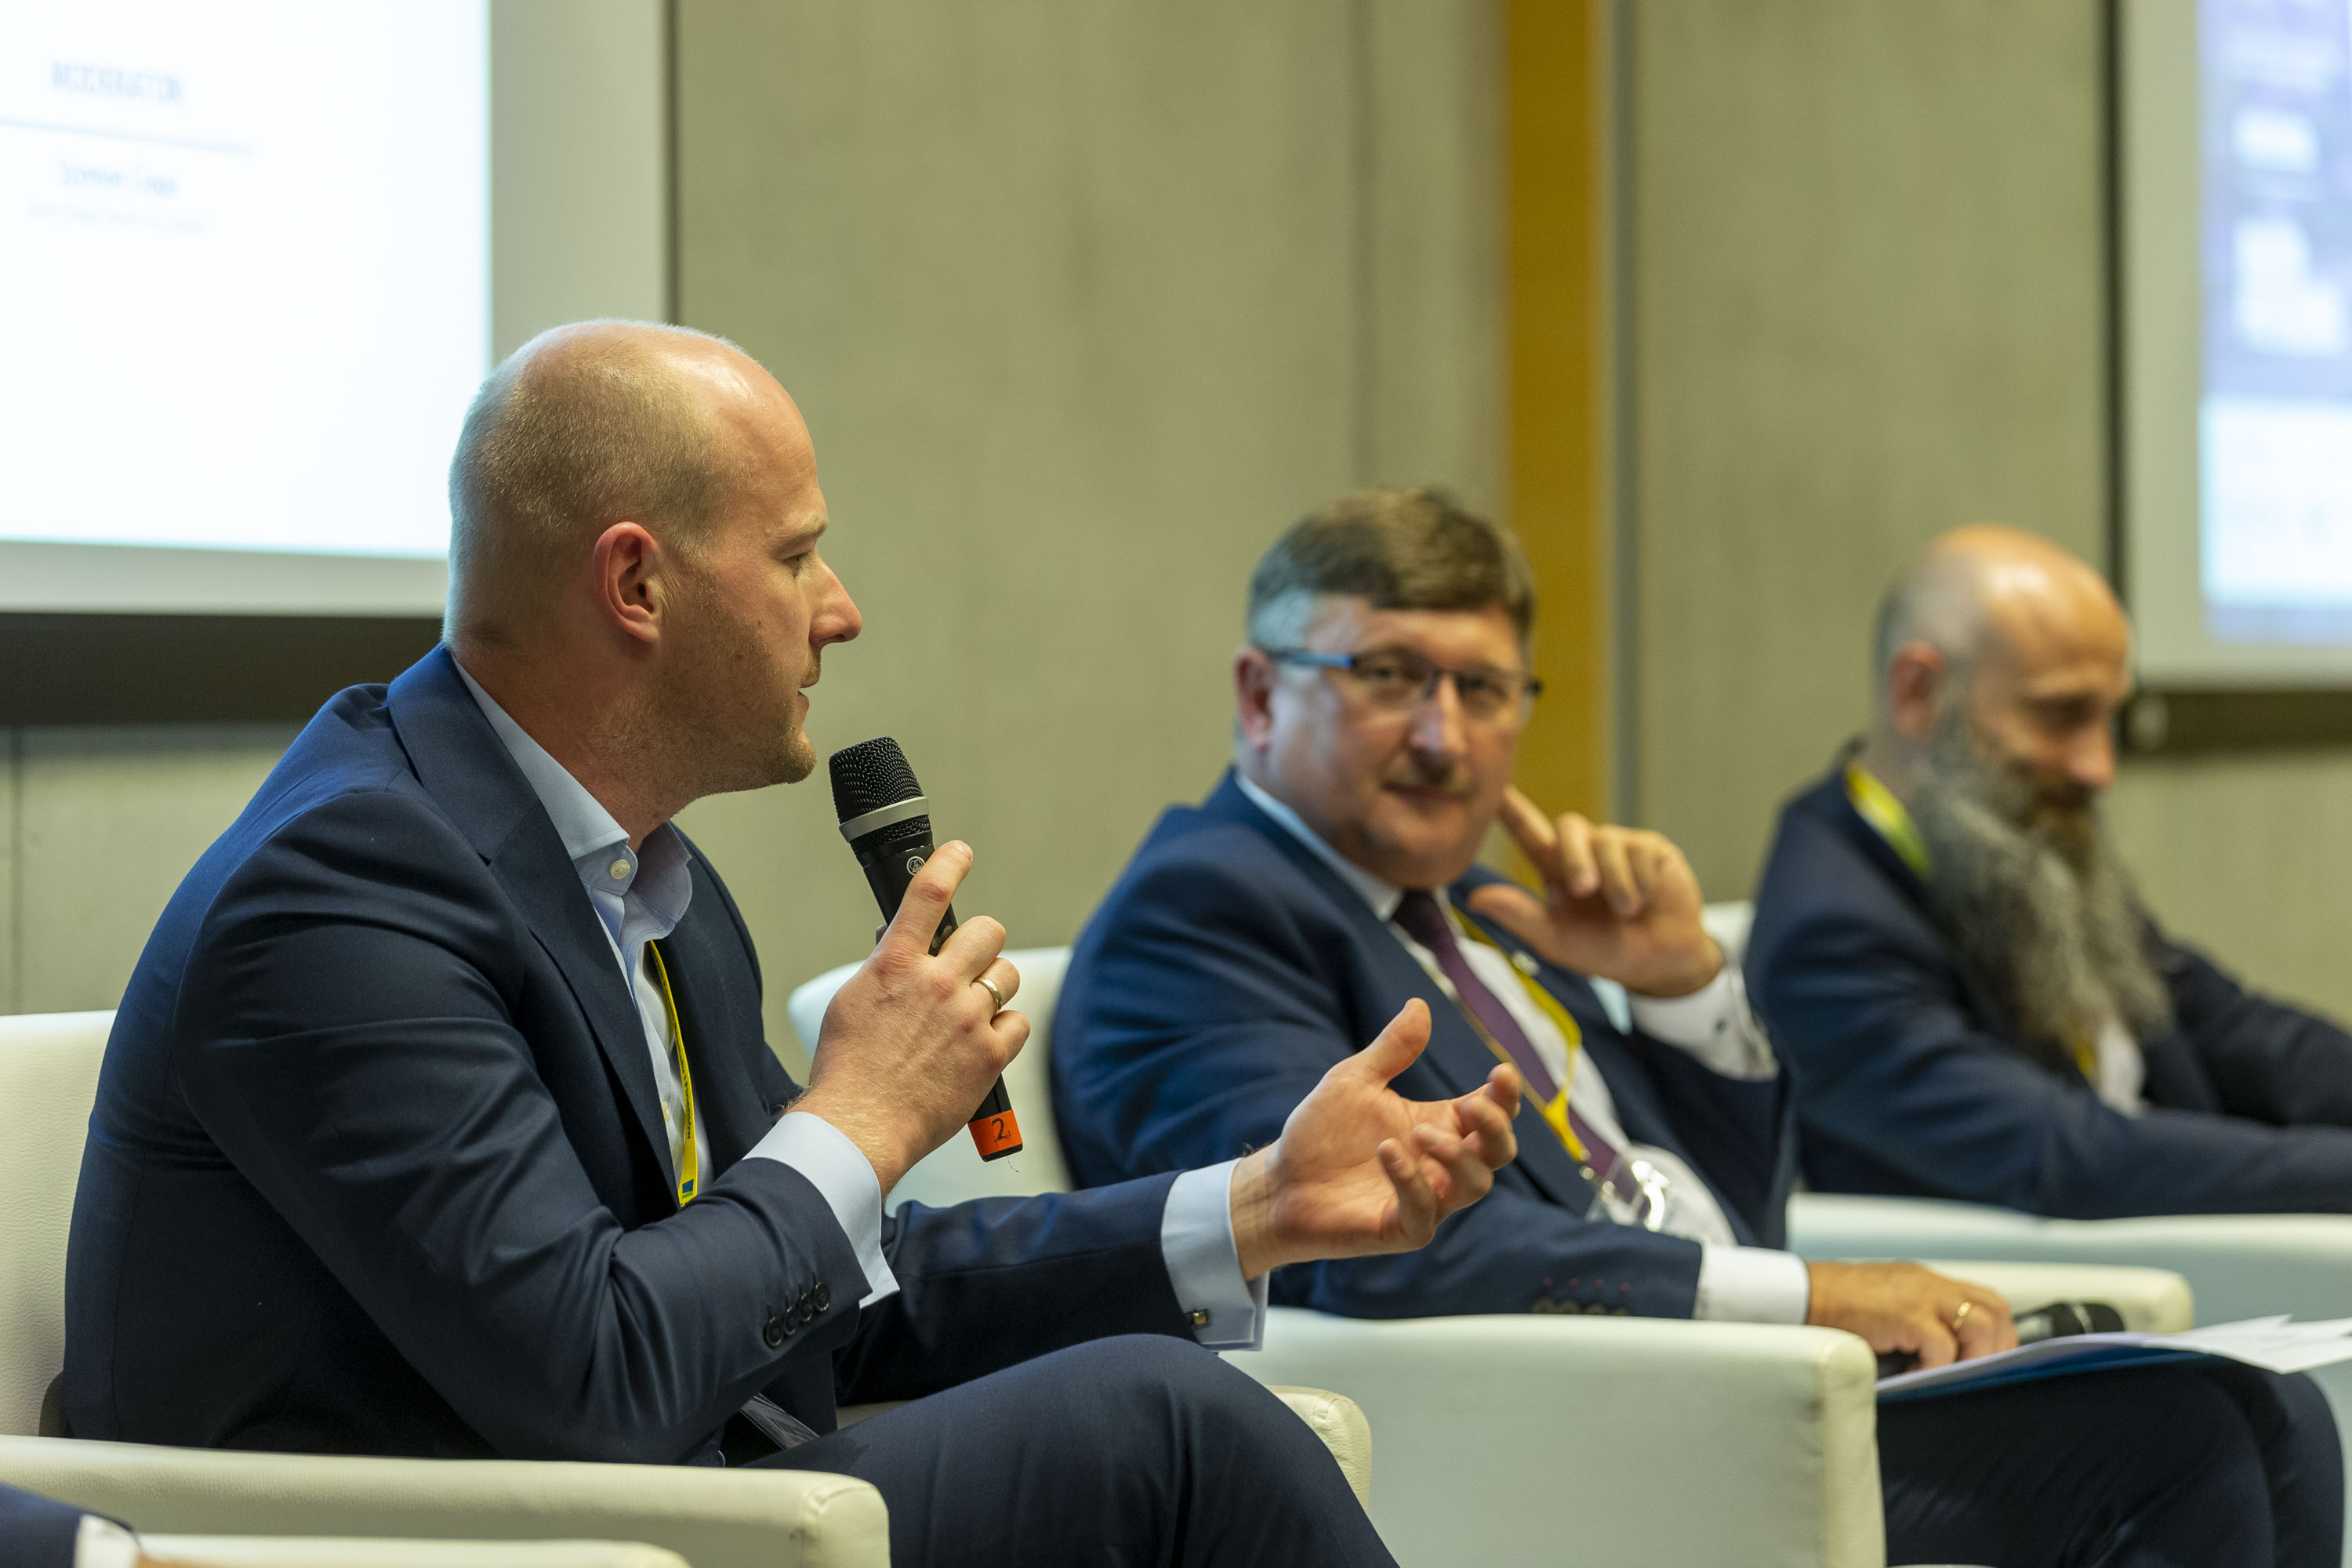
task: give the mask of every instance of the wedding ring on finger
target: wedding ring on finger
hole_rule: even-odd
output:
[[[1949,1320],[1948,1328],[1957,1338],[1973,1308],[1973,1301],[1964,1300],[1958,1306]]]
[[[983,975],[976,978],[974,983],[985,988],[991,995],[993,1005],[993,1014],[1000,1014],[1005,1009],[1006,999],[1003,994],[992,981]]]

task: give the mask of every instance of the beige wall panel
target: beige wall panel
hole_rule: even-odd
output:
[[[1778,800],[1814,773],[1865,715],[1867,621],[1889,574],[1934,531],[1971,518],[2002,518],[2096,552],[2102,530],[2097,4],[2081,0],[1643,0],[1635,16],[1636,323],[1640,814],[1683,843],[1711,894],[1737,897],[1752,886]]]
[[[1006,4],[721,4],[688,0],[682,24],[682,310],[688,322],[734,336],[796,393],[812,426],[836,531],[825,548],[866,614],[866,638],[832,653],[808,722],[821,753],[880,732],[898,736],[935,802],[938,826],[977,846],[979,865],[958,910],[1004,918],[1018,945],[1068,941],[1163,805],[1203,792],[1228,750],[1227,675],[1248,567],[1280,525],[1353,479],[1349,38],[1345,5]],[[809,785],[698,805],[686,821],[729,874],[770,966],[772,1034],[789,1039],[778,1001],[792,982],[866,951],[871,899],[836,835],[821,772]]]
[[[32,1013],[114,1007],[163,906],[197,858],[241,811],[296,732],[282,726],[130,726],[22,730],[16,797],[17,1009]]]
[[[2110,823],[2147,901],[2161,921],[2179,936],[2200,945],[2248,984],[2352,1022],[2352,755],[2337,750],[2137,762],[2126,765],[2110,799]]]
[[[1382,484],[1443,484],[1474,508],[1500,518],[1507,512],[1505,398],[1507,395],[1501,33],[1496,0],[1420,0],[1406,5],[1361,0],[1367,22],[1361,33],[1366,201],[1369,334],[1363,410],[1370,447],[1365,478]]]

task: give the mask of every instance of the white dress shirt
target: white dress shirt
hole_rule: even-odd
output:
[[[1609,1084],[1585,1051],[1571,1051],[1557,1025],[1529,995],[1509,956],[1484,942],[1463,942],[1463,957],[1520,1026],[1557,1081],[1568,1083],[1570,1099],[1579,1116],[1630,1159],[1643,1159],[1664,1177],[1668,1197],[1663,1230],[1703,1244],[1694,1315],[1699,1319],[1780,1323],[1803,1323],[1810,1306],[1810,1279],[1802,1260],[1785,1251],[1740,1246],[1715,1195],[1696,1172],[1670,1152],[1629,1140],[1618,1121]],[[1614,1022],[1679,1047],[1723,1077],[1760,1081],[1778,1076],[1778,1061],[1748,1004],[1739,969],[1727,962],[1707,985],[1685,996],[1664,998],[1630,994],[1610,981],[1591,981]],[[1330,866],[1365,901],[1449,998],[1460,1000],[1432,953],[1392,921],[1404,892],[1349,860],[1318,837],[1290,807],[1237,772],[1234,778],[1247,798]],[[1452,911],[1445,892],[1437,889],[1435,897]]]
[[[640,851],[628,847],[626,832],[593,795],[504,711],[460,665],[460,678],[547,812],[589,896],[640,1017],[664,1114],[672,1173],[682,1160],[684,1096],[667,1008],[646,952],[648,942],[668,936],[685,914],[691,896],[688,850],[673,826],[666,823],[645,837]],[[1161,1248],[1179,1305],[1193,1319],[1195,1338],[1214,1349],[1256,1348],[1263,1337],[1267,1280],[1244,1280],[1231,1220],[1230,1183],[1236,1161],[1180,1174],[1162,1208]],[[825,1197],[871,1287],[860,1306],[884,1299],[899,1289],[881,1247],[882,1195],[874,1168],[854,1143],[820,1116],[794,1111],[784,1115],[744,1156],[775,1160],[797,1170]],[[695,1144],[708,1161],[707,1121],[697,1110]],[[700,1176],[706,1184],[718,1173],[705,1166]]]
[[[2110,1107],[2128,1116],[2139,1116],[2147,1109],[2144,1098],[2145,1061],[2138,1042],[2120,1020],[2110,1015],[2095,1037],[2095,1093]]]

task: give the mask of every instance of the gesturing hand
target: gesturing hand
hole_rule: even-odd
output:
[[[1517,1154],[1511,1121],[1517,1110],[1520,1084],[1515,1068],[1497,1065],[1482,1089],[1454,1100],[1433,1102],[1408,1101],[1389,1089],[1389,1081],[1416,1060],[1429,1039],[1430,1019],[1426,1005],[1414,998],[1368,1047],[1333,1067],[1289,1116],[1277,1142],[1242,1160],[1232,1184],[1234,1228],[1244,1278],[1253,1279],[1284,1263],[1411,1250],[1428,1243],[1439,1220],[1486,1194],[1495,1171]]]
[[[1618,982],[1635,993],[1662,996],[1684,994],[1706,985],[1721,968],[1723,953],[1701,924],[1702,901],[1696,879],[1678,847],[1656,832],[1593,824],[1575,812],[1549,820],[1525,795],[1511,787],[1503,798],[1502,823],[1544,881],[1541,900],[1515,885],[1494,883],[1470,894],[1469,907],[1505,926],[1545,959],[1564,967]]]
[[[1863,1337],[1877,1353],[1907,1352],[1916,1356],[1920,1368],[1938,1366],[2014,1347],[2018,1342],[2007,1300],[1988,1288],[1947,1277],[1916,1264],[1811,1262],[1807,1266],[1811,1283],[1809,1323],[1843,1329]]]
[[[929,943],[973,858],[970,847],[953,840],[934,852],[909,886],[899,909],[865,964],[837,991],[827,1008],[813,1058],[810,1087],[792,1109],[820,1115],[857,1145],[873,1165],[885,1197],[906,1171],[962,1127],[1030,1035],[1029,1021],[1016,1010],[997,1011],[994,998],[978,981],[984,976],[1009,1000],[1020,986],[1017,968],[1000,956],[1007,935],[1001,923],[983,916],[964,921],[934,957]]]

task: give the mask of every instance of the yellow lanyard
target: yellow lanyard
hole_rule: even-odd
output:
[[[1580,1029],[1569,1011],[1547,990],[1520,970],[1515,955],[1504,953],[1523,990],[1558,1028],[1566,1046],[1566,1070],[1550,1100],[1537,1106],[1541,1115],[1580,1164],[1590,1164],[1588,1151],[1573,1130],[1569,1112],[1570,1089],[1581,1041]],[[1500,952],[1505,951],[1472,922],[1462,917],[1446,900],[1445,909],[1457,931]],[[1509,1061],[1508,1054],[1491,1037],[1467,1007],[1458,1009],[1499,1058]]]
[[[651,958],[654,973],[662,994],[679,1074],[683,1124],[681,1150],[677,1163],[677,1198],[680,1208],[694,1198],[698,1189],[698,1159],[695,1128],[696,1113],[689,1063],[672,988],[657,942],[648,942],[646,950]]]
[[[1851,804],[1923,883],[1929,879],[1930,861],[1924,838],[1903,803],[1878,779],[1855,763],[1849,763],[1844,771],[1845,790]],[[2098,1080],[2098,1062],[2095,1045],[2087,1037],[2078,1034],[2065,1043],[2083,1078],[2095,1085]]]
[[[1878,779],[1856,763],[1848,763],[1843,776],[1849,802],[1923,883],[1929,879],[1930,862],[1925,840],[1903,803]]]

